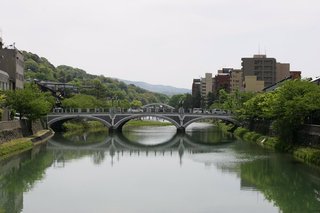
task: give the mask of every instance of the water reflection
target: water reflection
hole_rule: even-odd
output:
[[[45,170],[52,165],[54,161],[53,156],[49,153],[45,151],[46,146],[37,146],[33,150],[3,161],[0,161],[0,213],[17,213],[22,211],[23,207],[23,194],[28,191],[32,189],[38,182],[44,179],[45,175]]]
[[[96,202],[102,196],[109,201],[108,206],[114,206],[119,200],[111,202],[114,197],[119,197],[123,206],[138,205],[140,201],[131,201],[136,195],[145,202],[141,212],[148,212],[152,209],[158,209],[160,213],[168,209],[161,203],[153,203],[150,199],[161,200],[165,203],[180,203],[181,205],[171,206],[169,210],[173,212],[197,212],[200,208],[205,212],[217,211],[222,212],[320,212],[320,170],[300,163],[285,155],[267,151],[256,146],[238,141],[212,129],[198,130],[194,129],[189,129],[186,135],[168,133],[160,140],[154,143],[154,138],[147,134],[140,134],[139,130],[120,134],[106,135],[96,134],[97,142],[93,139],[94,135],[65,137],[57,134],[47,145],[6,161],[0,162],[0,212],[37,212],[41,206],[49,212],[64,211],[69,204],[68,202],[49,207],[50,203],[41,201],[36,192],[44,187],[63,189],[64,193],[59,195],[60,200],[65,200],[72,203],[68,185],[72,183],[81,189],[89,177],[93,177],[90,187],[94,193],[88,193],[93,198],[82,200],[77,200],[77,205],[83,213],[89,206],[98,206]],[[46,199],[53,200],[57,199],[53,193],[43,191]],[[117,206],[118,212],[127,212],[138,211],[137,208],[126,210]],[[216,202],[229,204],[223,207],[211,204]],[[161,194],[163,188],[169,190],[170,194]],[[60,171],[63,175],[60,182],[57,175]],[[186,203],[185,197],[192,197]],[[99,208],[96,212],[106,212]],[[123,196],[124,191],[129,196]],[[125,184],[126,188],[121,188]]]
[[[52,150],[55,156],[57,156],[57,162],[64,162],[64,157],[63,152],[68,151],[77,151],[77,155],[80,157],[87,154],[82,155],[81,153],[93,153],[94,162],[98,164],[102,162],[105,156],[105,153],[109,153],[111,157],[111,164],[114,164],[114,157],[120,158],[119,152],[123,156],[124,152],[129,153],[129,155],[143,155],[147,156],[151,154],[155,156],[168,154],[171,155],[176,151],[179,155],[179,163],[182,164],[182,157],[185,152],[194,154],[196,153],[213,152],[217,152],[217,146],[223,147],[233,141],[210,142],[195,142],[194,138],[187,134],[167,134],[171,137],[166,136],[162,138],[161,142],[154,143],[152,135],[150,138],[148,134],[143,135],[139,133],[138,135],[131,133],[135,137],[128,137],[128,134],[123,134],[119,133],[110,135],[103,141],[99,143],[90,143],[85,146],[79,146],[78,143],[72,144],[61,140],[61,136],[57,136],[48,141],[48,150]],[[141,143],[138,139],[141,139],[145,142]]]

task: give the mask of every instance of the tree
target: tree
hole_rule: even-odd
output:
[[[312,116],[317,116],[316,112],[320,112],[320,87],[310,82],[302,80],[296,80],[292,81],[286,81],[279,88],[272,92],[258,94],[247,101],[243,104],[243,108],[239,112],[239,118],[247,121],[251,124],[257,123],[265,120],[272,122],[272,128],[282,141],[292,143],[302,125]]]
[[[54,104],[54,98],[50,94],[46,93],[42,93],[35,84],[26,84],[25,89],[19,90],[10,90],[5,92],[6,96],[5,105],[11,109],[15,110],[19,115],[20,119],[25,116],[28,120],[32,121],[42,117],[42,116],[47,114],[52,108]]]
[[[62,106],[65,108],[96,108],[103,107],[103,103],[95,98],[94,96],[88,95],[78,94],[76,95],[75,95],[70,98],[64,99],[62,102]],[[106,102],[105,104],[107,104]]]
[[[215,93],[209,92],[207,95],[207,105],[210,106],[213,104],[216,99],[217,98]]]
[[[175,108],[178,108],[182,106],[182,103],[184,103],[186,96],[185,98],[185,94],[175,94],[177,95],[173,95],[169,100],[168,105],[169,105]]]
[[[142,106],[142,102],[138,100],[133,100],[130,104],[132,108],[138,108]]]
[[[308,81],[300,80],[286,81],[281,87],[274,91],[274,99],[268,103],[271,110],[271,115],[274,119],[273,129],[278,133],[280,137],[283,141],[292,142],[301,126],[314,112],[320,110],[320,87]]]

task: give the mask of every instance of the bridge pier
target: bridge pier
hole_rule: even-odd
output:
[[[185,127],[178,127],[177,129],[177,133],[181,134],[184,133],[185,133]]]
[[[108,128],[110,134],[115,133],[121,133],[122,131],[122,129],[120,128],[116,128],[112,126],[110,128],[109,126],[109,130]]]

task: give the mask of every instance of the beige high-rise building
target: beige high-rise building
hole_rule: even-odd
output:
[[[243,74],[242,70],[238,69],[232,69],[230,73],[230,88],[231,92],[238,91],[242,91],[244,90],[243,83],[244,85]]]
[[[258,92],[263,90],[264,88],[264,81],[262,80],[257,80],[257,76],[245,76],[244,83],[244,91],[249,92]]]
[[[278,82],[289,77],[290,77],[290,64],[288,63],[278,63],[280,62],[276,63],[276,82]]]
[[[203,78],[201,78],[201,97],[205,97],[210,93],[208,92],[212,92],[213,83],[212,78],[212,73],[205,73],[205,77]]]

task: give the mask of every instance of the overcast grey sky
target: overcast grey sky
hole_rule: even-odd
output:
[[[249,57],[259,52],[264,53],[280,62],[291,64],[291,70],[301,70],[304,77],[311,77],[320,76],[320,0],[162,0],[0,0],[0,27],[4,41],[7,45],[15,42],[18,49],[32,52],[45,57],[56,66],[63,64],[84,69],[89,73],[130,80],[143,81],[155,84],[161,84],[187,88],[191,88],[192,78],[198,78],[206,72],[216,73],[219,68],[226,67],[241,68],[241,57]]]

